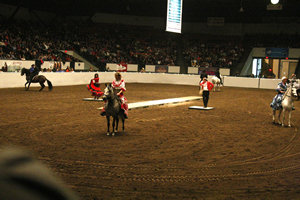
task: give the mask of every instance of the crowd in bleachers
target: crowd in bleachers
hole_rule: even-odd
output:
[[[266,36],[257,36],[257,41],[254,37],[248,36],[242,40],[242,38],[229,40],[226,38],[222,40],[204,39],[201,37],[190,37],[186,36],[182,37],[183,45],[180,45],[174,34],[163,31],[155,30],[143,27],[113,25],[85,24],[81,25],[77,24],[70,24],[50,25],[44,26],[36,23],[28,22],[15,22],[5,23],[1,22],[0,31],[0,59],[33,60],[67,62],[68,61],[78,61],[73,57],[68,55],[60,50],[73,50],[97,66],[101,65],[101,63],[119,63],[123,62],[131,64],[154,65],[178,65],[178,49],[181,48],[182,57],[187,66],[210,68],[211,67],[218,68],[223,67],[230,68],[240,62],[242,57],[245,52],[245,44],[248,46],[263,46],[263,41]],[[300,44],[287,37],[283,37],[287,40],[277,40],[280,45],[284,43],[294,47]],[[273,38],[265,41],[274,41],[274,36]]]
[[[81,55],[84,55],[97,63],[101,62],[110,63],[119,63],[123,62],[133,64],[139,64],[137,63],[156,65],[156,64],[169,65],[174,65],[176,60],[176,43],[169,37],[158,35],[146,29],[137,29],[131,26],[122,28],[123,27],[105,26],[105,29],[97,28],[86,33],[80,33],[76,37],[78,38],[75,44],[79,46],[78,48]],[[79,40],[85,37],[85,40]]]
[[[170,65],[175,65],[176,55],[176,45],[171,38],[165,37],[154,36],[149,32],[145,31],[139,32],[124,30],[106,26],[105,28],[92,26],[93,27],[62,27],[58,26],[48,27],[42,27],[36,24],[25,23],[16,23],[0,26],[0,59],[32,60],[55,61],[72,61],[75,59],[59,50],[74,50],[81,55],[97,63],[101,62],[110,63],[118,63],[122,62],[131,63],[155,64]]]
[[[19,60],[31,60],[54,61],[72,61],[73,58],[59,51],[62,48],[70,47],[66,41],[61,37],[61,31],[56,29],[51,29],[51,27],[41,27],[37,24],[33,24],[25,22],[15,22],[13,23],[5,23],[1,24],[0,29],[0,59]]]
[[[228,42],[220,41],[216,42],[206,41],[196,39],[184,41],[186,46],[183,53],[186,62],[188,62],[191,66],[196,67],[213,68],[211,67],[218,68],[230,68],[239,62],[244,52],[244,48],[242,44],[237,42],[232,41]]]

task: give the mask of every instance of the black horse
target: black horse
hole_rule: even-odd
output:
[[[124,133],[125,125],[125,120],[124,111],[125,110],[121,109],[121,102],[120,98],[119,98],[116,93],[118,92],[110,85],[112,84],[105,84],[106,86],[105,90],[104,88],[104,93],[102,97],[105,102],[106,100],[106,103],[104,107],[105,109],[105,113],[107,121],[107,135],[110,135],[110,116],[112,116],[113,120],[112,127],[113,129],[111,135],[114,136],[117,132],[118,134],[118,127],[119,119],[123,120],[122,121],[122,129]]]
[[[26,78],[27,82],[25,83],[25,89],[28,90],[30,86],[31,83],[40,83],[41,87],[42,88],[38,91],[42,91],[43,90],[45,86],[44,82],[47,81],[48,87],[50,91],[51,91],[53,87],[52,84],[45,76],[41,75],[37,75],[32,78],[32,81],[31,78],[31,74],[29,70],[30,69],[22,68],[21,72],[21,76],[24,76],[22,75],[26,74]],[[28,87],[26,87],[27,83],[28,85]]]

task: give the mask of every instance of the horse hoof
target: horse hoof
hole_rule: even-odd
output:
[[[110,134],[108,131],[106,135],[109,136]]]
[[[113,131],[112,136],[115,136],[115,133]]]

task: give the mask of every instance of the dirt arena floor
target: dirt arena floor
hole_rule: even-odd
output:
[[[130,110],[125,126],[125,132],[114,137],[106,136],[106,118],[100,116],[98,108],[104,104],[100,102],[86,102],[81,99],[91,96],[84,85],[67,87],[55,87],[51,93],[46,89],[40,93],[36,87],[24,92],[24,88],[0,89],[0,146],[13,145],[25,148],[34,153],[36,157],[48,166],[74,191],[83,199],[200,199],[220,199],[224,200],[251,199],[300,199],[300,101],[295,102],[296,109],[292,115],[292,128],[278,126],[272,124],[270,103],[276,90],[265,90],[223,87],[221,92],[212,92],[209,104],[216,109],[207,111],[189,110],[188,107],[194,105],[202,105],[202,100],[192,102]],[[131,102],[189,96],[198,95],[198,87],[154,84],[127,84],[126,97]]]

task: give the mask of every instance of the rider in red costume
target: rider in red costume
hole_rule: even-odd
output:
[[[92,95],[93,97],[94,95],[94,99],[99,99],[99,96],[100,98],[103,94],[103,92],[101,92],[99,80],[99,75],[96,73],[94,76],[93,80],[92,78],[89,85],[87,85],[88,90],[91,91]]]
[[[121,74],[118,72],[116,72],[115,75],[115,80],[111,83],[112,87],[116,90],[116,93],[119,97],[121,101],[121,109],[125,110],[124,111],[124,114],[125,118],[128,118],[128,105],[126,97],[124,96],[125,90],[126,92],[125,82],[122,78]],[[104,107],[101,113],[102,116],[105,116],[106,113],[105,112]]]

